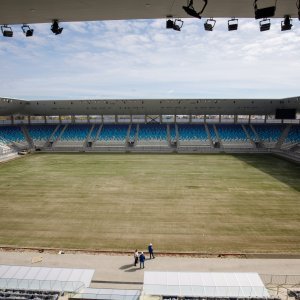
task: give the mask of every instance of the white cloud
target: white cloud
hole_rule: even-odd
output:
[[[2,95],[20,98],[48,99],[53,98],[82,98],[87,97],[102,98],[199,98],[204,97],[221,98],[273,97],[277,98],[300,95],[297,80],[300,64],[298,47],[300,38],[300,29],[296,21],[291,32],[280,32],[280,20],[273,20],[270,32],[259,32],[258,21],[252,20],[240,20],[238,32],[227,32],[227,19],[218,19],[214,32],[205,32],[203,28],[203,20],[184,19],[184,26],[181,32],[165,29],[165,20],[141,20],[67,23],[60,25],[65,28],[61,35],[55,36],[50,32],[50,24],[34,25],[35,35],[31,38],[27,38],[15,27],[15,34],[13,39],[1,37],[0,58],[2,76],[0,87]]]

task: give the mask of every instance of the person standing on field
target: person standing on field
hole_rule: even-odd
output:
[[[140,264],[140,268],[144,268],[145,257],[143,253],[142,251],[139,257]]]
[[[134,253],[134,265],[136,266],[138,262],[139,258],[139,254],[137,248]]]
[[[148,247],[148,251],[150,256],[150,260],[152,257],[154,259],[155,258],[153,250],[153,246],[151,242]]]

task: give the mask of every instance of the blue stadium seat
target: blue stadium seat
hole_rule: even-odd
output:
[[[89,124],[70,124],[63,133],[60,139],[62,141],[83,141],[86,139],[89,132],[91,128],[91,125]]]
[[[22,143],[26,142],[26,140],[24,136],[20,126],[0,126],[0,140],[1,140],[3,144],[10,144],[13,142],[17,142]]]
[[[28,127],[27,125],[28,132],[33,141],[47,141],[50,137],[56,127],[56,125],[29,125]]]
[[[285,143],[300,143],[300,125],[292,125],[290,129],[287,137],[285,141]]]
[[[141,124],[139,127],[139,140],[166,140],[167,138],[167,129],[166,124],[153,124],[149,123],[147,124]]]
[[[177,141],[176,140],[176,131],[175,124],[171,124],[169,125],[170,133],[170,140],[173,142]]]
[[[186,140],[187,141],[199,141],[208,142],[209,140],[204,125],[196,124],[178,124],[178,128],[179,140],[182,141]]]
[[[215,131],[213,127],[214,126],[210,124],[209,126],[208,124],[208,128],[210,135],[211,139],[213,143],[218,141],[218,139],[216,135]]]
[[[137,145],[139,147],[151,147],[153,146],[158,147],[156,146],[164,147],[168,146],[167,133],[167,125],[165,124],[153,123],[150,123],[146,124],[140,124],[139,127],[139,131]]]
[[[259,137],[264,143],[268,143],[272,144],[276,143],[279,139],[285,127],[285,125],[275,125],[267,124],[259,125],[255,124],[253,126]]]
[[[222,124],[218,124],[216,125],[218,132],[219,136],[222,142],[225,143],[247,143],[249,142],[247,136],[242,127],[240,124],[228,124],[224,125]]]
[[[106,124],[104,125],[103,126],[101,132],[98,139],[99,141],[114,142],[125,142],[126,140],[128,129],[128,125],[114,124]]]

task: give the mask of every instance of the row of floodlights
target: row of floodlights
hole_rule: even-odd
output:
[[[172,16],[167,16],[166,27],[168,29],[172,29],[176,31],[180,31],[183,26],[184,22],[180,19],[175,19],[174,20]],[[292,19],[287,15],[281,23],[281,31],[284,31],[291,30],[292,26]],[[260,31],[265,31],[270,30],[271,24],[271,22],[269,18],[265,18],[259,22],[259,25]],[[214,18],[208,18],[204,24],[204,29],[207,31],[212,31],[216,24],[216,20],[212,19]],[[233,18],[229,20],[228,21],[228,31],[234,31],[238,29],[238,19],[234,18]]]
[[[56,35],[61,34],[63,30],[63,28],[59,26],[59,24],[58,20],[53,20],[53,22],[50,29]],[[7,25],[2,25],[1,28],[2,35],[5,37],[13,37],[13,31],[11,27]],[[21,26],[21,28],[23,32],[26,37],[30,37],[33,36],[34,30],[35,29],[30,28],[30,26],[25,24]]]
[[[254,0],[253,4],[254,10],[255,19],[262,19],[259,24],[260,26],[260,31],[266,31],[270,29],[271,23],[269,18],[274,17],[275,15],[277,0],[274,0],[274,5],[267,7],[262,7],[258,8],[258,0]],[[204,3],[202,9],[198,11],[195,10],[194,5],[194,0],[187,0],[187,5],[181,8],[190,16],[200,19],[202,18],[202,14],[208,4],[208,0],[202,0]],[[183,25],[183,21],[180,19],[175,19],[174,21],[172,16],[167,16],[168,19],[166,25],[167,29],[173,29],[177,31],[180,31]],[[292,21],[289,15],[286,15],[281,23],[281,30],[283,31],[290,30],[293,26],[291,22]],[[204,24],[204,29],[207,31],[213,31],[216,22],[213,18],[209,18]],[[238,29],[238,19],[233,18],[228,21],[228,31],[233,31]],[[298,18],[300,21],[300,0],[296,0],[296,6],[298,10]],[[263,0],[259,2],[264,2]]]

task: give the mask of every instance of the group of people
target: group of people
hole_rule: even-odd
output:
[[[144,263],[146,259],[144,253],[142,252],[140,252],[136,249],[134,253],[134,264],[136,267],[139,261],[140,264],[140,268],[144,268]],[[151,242],[148,247],[149,257],[150,255],[149,259],[153,258],[153,259],[155,258],[153,248],[153,246]]]

